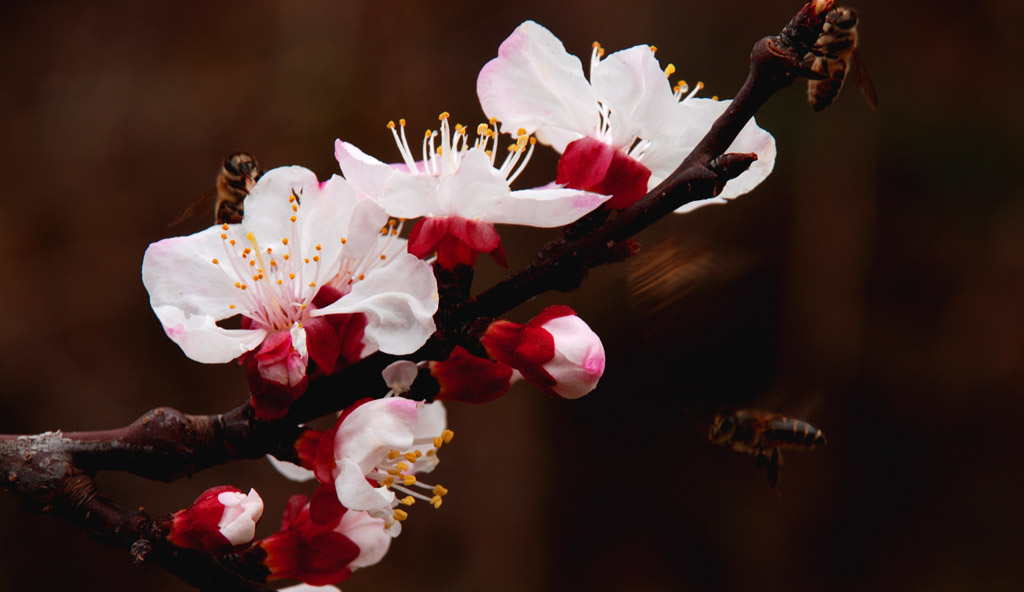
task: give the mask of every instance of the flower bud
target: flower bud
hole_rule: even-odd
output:
[[[217,486],[202,493],[189,508],[176,512],[172,517],[171,531],[167,540],[180,547],[196,549],[211,553],[225,553],[233,547],[245,544],[251,541],[255,533],[255,528],[262,514],[263,508],[263,501],[255,490],[251,489],[248,495],[231,486]]]
[[[603,373],[605,364],[605,353],[599,337],[568,306],[550,306],[524,326],[507,321],[494,321],[480,339],[489,355],[494,359],[519,371],[523,377],[546,393],[572,399],[581,397],[594,389]]]

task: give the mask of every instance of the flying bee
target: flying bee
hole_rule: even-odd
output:
[[[225,158],[218,174],[215,186],[204,193],[186,207],[170,226],[172,226],[197,215],[207,209],[212,199],[214,202],[215,224],[238,223],[244,218],[243,201],[260,177],[262,172],[255,157],[245,152],[233,152]]]
[[[777,413],[753,409],[740,409],[729,412],[716,414],[709,432],[710,442],[727,446],[735,451],[756,454],[756,468],[766,469],[770,486],[774,488],[778,481],[781,458],[780,449],[802,449],[809,450],[817,446],[826,444],[826,439],[821,430],[804,421],[787,417]]]
[[[823,78],[819,80],[808,80],[808,100],[816,112],[829,106],[838,95],[847,77],[852,72],[853,81],[858,84],[865,99],[872,109],[877,108],[877,95],[858,51],[857,14],[852,8],[838,6],[831,9],[827,15],[821,33],[814,46],[805,57],[805,62],[810,61],[809,69]]]

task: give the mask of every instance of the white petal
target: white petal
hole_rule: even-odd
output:
[[[415,434],[416,440],[431,440],[435,437],[440,436],[447,426],[447,411],[440,401],[435,402],[423,404],[419,411],[419,419]],[[408,472],[414,474],[429,473],[438,465],[439,461],[437,454],[427,455],[426,452],[433,449],[432,443],[421,445],[412,448],[424,453],[413,465]]]
[[[386,455],[389,450],[394,449],[402,451],[408,449],[413,443],[418,417],[417,402],[398,397],[391,397],[367,402],[357,408],[343,420],[335,435],[335,457],[339,462],[339,468],[342,460],[352,461],[360,468],[360,477],[370,472]]]
[[[254,538],[256,525],[262,515],[264,504],[256,490],[252,488],[247,496],[237,492],[224,492],[218,495],[218,501],[225,506],[221,521],[217,524],[221,534],[236,546],[250,542]]]
[[[260,244],[261,250],[267,247],[278,248],[283,238],[289,238],[293,236],[291,217],[293,213],[289,198],[294,192],[303,207],[306,203],[307,194],[314,195],[319,193],[319,182],[313,172],[297,165],[272,169],[264,174],[245,200],[245,215],[239,229],[240,241],[244,247],[247,243],[246,236],[249,231]]]
[[[401,253],[386,265],[367,273],[365,279],[355,283],[351,291],[337,301],[312,313],[315,317],[330,314],[362,312],[368,316],[368,324],[365,331],[365,339],[377,344],[380,350],[390,354],[401,355],[414,352],[421,347],[435,330],[433,318],[438,306],[436,281],[429,265],[408,253]]]
[[[373,510],[390,509],[396,495],[386,487],[374,487],[366,481],[365,474],[359,466],[350,459],[346,458],[337,463],[339,473],[335,480],[336,490],[340,503],[350,510]]]
[[[557,227],[573,222],[596,208],[611,197],[574,189],[557,188],[512,191],[509,198],[496,205],[487,215],[480,217],[483,221],[495,223],[516,224],[538,227]]]
[[[598,97],[605,102],[611,113],[612,145],[621,150],[628,149],[636,137],[649,138],[660,132],[672,114],[677,104],[670,84],[649,46],[641,45],[614,53],[599,62],[593,69],[593,86]]]
[[[340,257],[357,258],[366,254],[372,246],[376,244],[380,229],[387,221],[387,214],[369,198],[357,197],[351,185],[340,176],[334,175],[319,188],[310,192],[303,200],[298,212],[300,227],[301,252],[303,257],[312,258],[315,254],[320,256],[320,270],[315,280],[318,286],[326,283],[337,274]]]
[[[382,376],[387,386],[397,393],[403,393],[408,391],[418,375],[419,370],[415,363],[405,360],[401,360],[393,363],[386,367],[382,372]]]
[[[511,132],[524,127],[528,133],[536,133],[538,140],[553,147],[561,153],[571,141],[594,132],[599,122],[595,93],[584,76],[581,62],[578,58],[567,53],[562,43],[547,29],[532,21],[527,21],[518,27],[500,46],[497,57],[484,66],[478,77],[477,90],[483,110],[487,116],[499,119],[503,125],[503,131]]]
[[[349,564],[353,568],[361,568],[376,564],[385,556],[389,548],[392,537],[384,530],[385,520],[371,516],[365,512],[350,510],[344,514],[339,524],[335,530],[346,536],[360,548],[360,555]]]
[[[379,205],[385,209],[391,216],[402,218],[414,218],[422,216],[444,216],[448,215],[438,199],[438,179],[432,175],[396,172],[386,183],[378,200]]]
[[[342,592],[339,588],[330,585],[324,586],[314,586],[306,584],[295,585],[286,587],[279,589],[279,592]]]
[[[395,172],[392,167],[366,154],[352,144],[336,139],[335,148],[335,155],[344,176],[360,195],[364,195],[376,201],[382,193],[387,182]]]
[[[286,478],[292,481],[301,482],[312,480],[315,476],[314,472],[305,468],[289,462],[279,460],[271,455],[267,455],[266,457],[277,471]]]

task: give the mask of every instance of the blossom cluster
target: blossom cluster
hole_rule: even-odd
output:
[[[206,491],[188,508],[173,514],[168,542],[214,554],[235,552],[261,565],[269,579],[293,579],[313,587],[342,582],[353,570],[380,562],[417,500],[439,509],[447,489],[420,480],[438,465],[438,449],[452,440],[442,401],[482,403],[501,397],[520,379],[551,396],[576,399],[593,391],[603,373],[606,357],[600,338],[569,306],[551,306],[524,324],[489,318],[475,332],[441,333],[434,322],[452,274],[470,277],[481,253],[506,266],[505,252],[496,224],[562,227],[600,210],[608,213],[630,207],[667,177],[685,158],[730,102],[696,97],[703,85],[671,84],[674,66],[661,67],[651,46],[640,45],[608,55],[595,43],[587,77],[581,64],[550,31],[531,21],[518,27],[478,75],[477,91],[487,121],[471,129],[442,112],[437,127],[410,142],[405,119],[388,124],[398,155],[380,161],[347,141],[337,140],[333,149],[341,172],[322,181],[309,169],[291,165],[266,171],[247,193],[242,220],[150,245],[141,272],[153,308],[166,333],[190,359],[205,363],[238,362],[247,376],[256,421],[288,421],[291,407],[320,378],[333,375],[377,352],[401,359],[385,369],[382,386],[353,385],[363,399],[343,408],[331,430],[305,430],[285,462],[271,459],[284,476],[297,482],[316,481],[316,488],[290,498],[279,530],[254,542],[263,504],[255,490],[247,495],[228,485]],[[757,154],[757,161],[713,198],[685,206],[680,212],[735,197],[752,189],[772,171],[775,140],[751,120],[728,150]],[[553,182],[538,188],[512,189],[540,143],[561,154]],[[412,386],[429,381],[429,403]],[[429,359],[420,353],[429,339],[437,345]]]

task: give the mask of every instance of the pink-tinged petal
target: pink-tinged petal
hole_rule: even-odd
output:
[[[387,182],[396,171],[392,167],[366,154],[354,145],[339,139],[335,144],[335,155],[344,176],[360,195],[364,195],[374,200],[379,199]]]
[[[293,387],[300,383],[305,377],[308,358],[301,349],[305,349],[304,338],[304,331],[296,326],[297,334],[302,342],[296,344],[291,331],[278,331],[268,336],[264,341],[258,353],[254,356],[259,374],[264,381],[272,382],[285,387]]]
[[[264,329],[225,329],[217,326],[214,317],[197,315],[187,316],[185,312],[174,306],[154,306],[154,312],[164,327],[166,334],[178,345],[189,358],[202,363],[226,363],[260,346],[267,334]]]
[[[641,45],[613,53],[594,66],[592,84],[598,97],[605,102],[611,113],[612,144],[619,149],[628,150],[636,137],[651,138],[659,133],[677,105],[670,83],[649,45]]]
[[[402,253],[397,256],[387,265],[371,271],[363,280],[356,282],[350,292],[333,304],[313,312],[314,316],[344,313],[364,313],[368,321],[365,331],[365,340],[375,344],[385,353],[400,355],[411,353],[421,347],[435,330],[433,316],[437,311],[438,301],[436,280],[429,265],[410,254]]]
[[[477,89],[482,108],[486,115],[501,120],[505,132],[523,128],[529,133],[535,133],[540,142],[551,145],[560,153],[569,142],[593,132],[599,123],[596,95],[584,76],[582,66],[578,58],[567,53],[562,43],[547,29],[532,21],[527,21],[518,27],[499,47],[498,56],[485,65],[478,76]]]
[[[320,258],[319,265],[310,264],[310,271],[316,271],[315,276],[308,278],[323,286],[335,276],[340,257],[357,258],[365,255],[377,241],[380,228],[386,224],[388,217],[384,210],[367,198],[358,198],[350,185],[341,176],[333,176],[325,184],[323,189],[310,193],[303,197],[301,206],[297,212],[301,235],[301,251],[303,256],[312,259],[315,255]]]
[[[492,224],[459,217],[450,217],[449,222],[448,232],[453,236],[477,253],[486,253],[492,251],[500,245],[500,237]]]
[[[367,482],[363,472],[357,464],[350,459],[346,458],[338,462],[339,473],[335,480],[335,494],[342,505],[351,510],[388,510],[395,499],[395,494],[386,487],[374,487]]]
[[[221,534],[235,546],[251,542],[255,534],[256,525],[261,518],[264,506],[263,501],[255,490],[251,489],[248,495],[237,492],[224,492],[218,495],[217,499],[224,507],[224,512],[218,526]]]
[[[441,401],[435,401],[420,406],[418,423],[415,435],[416,440],[431,440],[435,437],[440,436],[447,427],[447,412]],[[433,449],[432,443],[412,448],[423,453],[413,464],[408,473],[413,474],[430,473],[439,463],[439,458],[437,454],[426,454]]]
[[[289,462],[279,460],[269,454],[266,458],[279,473],[286,478],[292,481],[299,482],[305,482],[314,479],[315,475],[313,471]]]
[[[412,446],[418,418],[417,403],[407,399],[395,397],[370,401],[358,407],[343,419],[338,427],[335,437],[335,458],[351,460],[359,467],[361,478],[372,470],[391,449],[405,450]],[[355,507],[345,504],[352,509],[368,509]]]
[[[384,519],[372,517],[368,513],[360,511],[348,511],[334,530],[344,535],[354,542],[360,549],[359,556],[350,563],[351,568],[361,568],[376,564],[384,557],[389,549],[392,538],[384,529],[385,523]]]
[[[542,329],[553,335],[555,350],[555,357],[542,367],[557,381],[552,390],[563,398],[575,399],[587,394],[595,388],[605,368],[605,352],[600,339],[581,318],[573,315],[557,317],[543,324]]]
[[[482,149],[474,148],[464,153],[458,168],[453,174],[442,177],[437,188],[438,201],[442,209],[443,215],[472,219],[485,219],[492,210],[500,204],[509,199],[510,189],[506,178],[492,166],[490,159]]]

